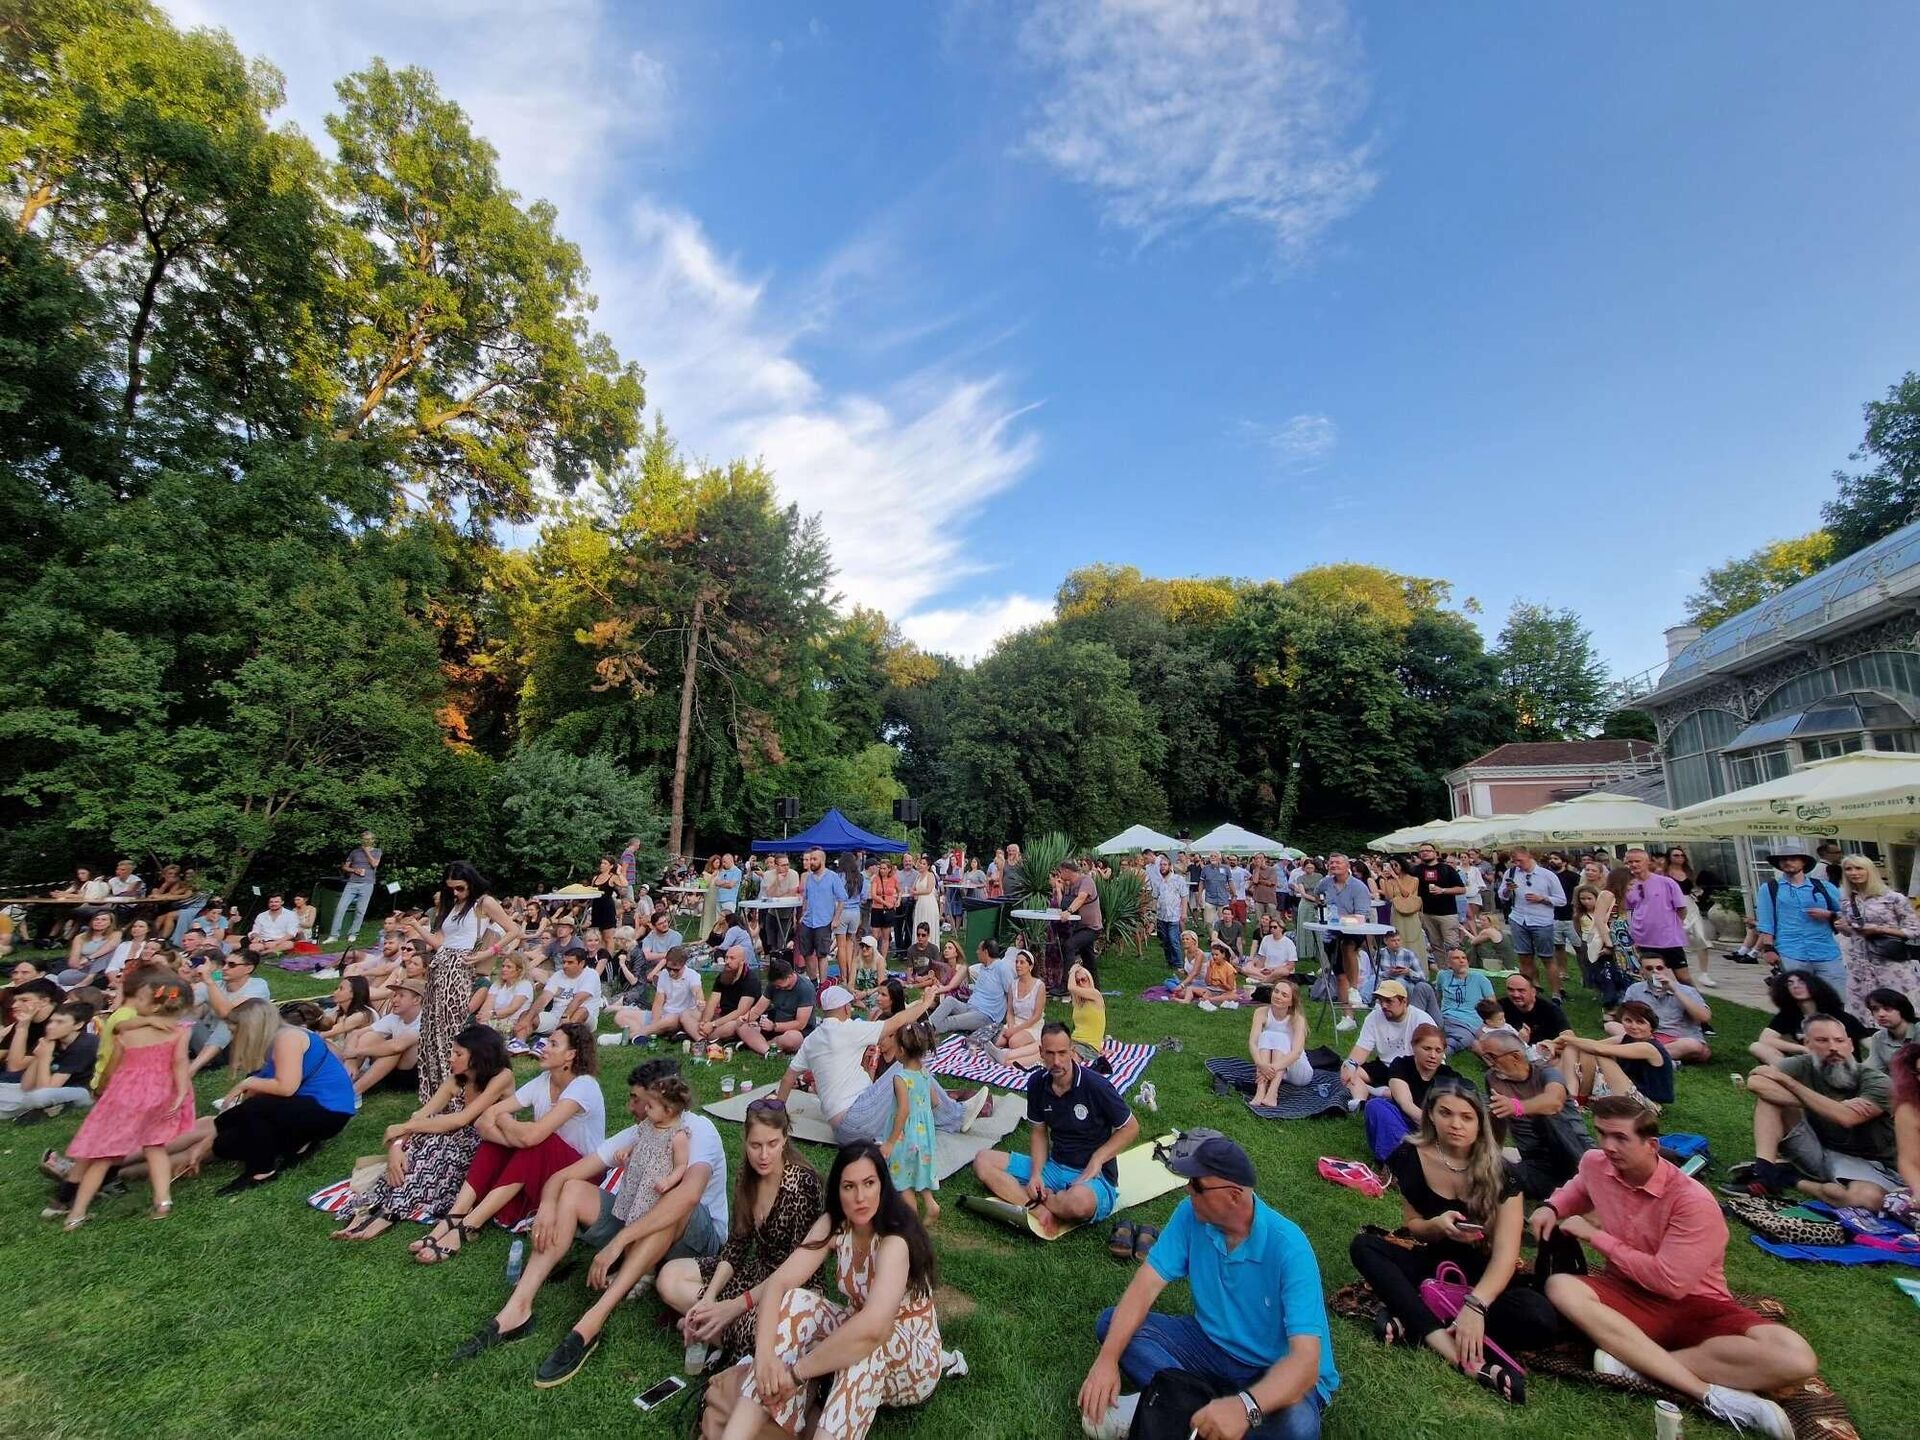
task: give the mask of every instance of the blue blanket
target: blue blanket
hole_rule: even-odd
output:
[[[1865,1245],[1817,1246],[1789,1244],[1771,1241],[1755,1234],[1748,1238],[1764,1251],[1781,1259],[1854,1265],[1893,1264],[1920,1268],[1920,1253],[1887,1250]]]

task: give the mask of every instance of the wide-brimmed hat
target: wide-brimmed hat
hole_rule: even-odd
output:
[[[1812,862],[1817,858],[1804,840],[1798,837],[1785,837],[1772,845],[1764,857],[1770,865],[1783,858],[1799,858]]]

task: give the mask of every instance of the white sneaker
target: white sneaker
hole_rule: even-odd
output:
[[[1151,1112],[1157,1113],[1158,1109],[1157,1098],[1157,1090],[1154,1082],[1146,1082],[1141,1085],[1138,1094],[1139,1102]]]
[[[628,1038],[624,1032],[615,1031],[600,1034],[596,1038],[596,1045],[602,1047],[620,1046],[628,1043]]]
[[[1709,973],[1703,973],[1697,979],[1697,984],[1704,988],[1715,989],[1719,988],[1717,980]]]
[[[959,1378],[967,1376],[970,1372],[966,1358],[963,1352],[956,1349],[951,1351],[944,1350],[940,1352],[941,1371],[943,1378]]]
[[[314,979],[339,979],[340,973],[337,968],[327,967],[312,972]]]
[[[1206,1000],[1202,1000],[1197,1002],[1196,1008],[1204,1012],[1212,1013],[1217,1011],[1220,1007],[1213,1002]]]
[[[1357,1023],[1350,1012],[1345,1012],[1334,1027],[1337,1032],[1345,1032],[1352,1031],[1358,1028]]]
[[[1742,1432],[1750,1431],[1779,1440],[1794,1440],[1794,1429],[1785,1411],[1776,1403],[1752,1392],[1717,1386],[1710,1386],[1701,1403],[1708,1412]]]
[[[981,1084],[976,1090],[963,1104],[964,1119],[960,1128],[962,1133],[970,1132],[991,1099],[991,1093],[986,1085]]]
[[[1602,1349],[1596,1349],[1593,1354],[1592,1365],[1596,1373],[1646,1382],[1646,1377],[1608,1352]]]
[[[1082,1417],[1083,1432],[1091,1440],[1125,1440],[1131,1430],[1133,1419],[1139,1403],[1139,1394],[1121,1395],[1098,1421],[1089,1421]]]

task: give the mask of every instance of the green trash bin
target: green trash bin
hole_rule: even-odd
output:
[[[990,938],[1003,940],[1012,927],[1007,918],[1007,907],[1001,900],[980,900],[964,899],[962,903],[962,930],[960,939],[966,959],[971,962],[982,940]]]

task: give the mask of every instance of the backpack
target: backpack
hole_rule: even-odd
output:
[[[1809,875],[1810,884],[1821,902],[1821,908],[1837,913],[1839,906],[1837,901],[1821,880]],[[1777,927],[1779,915],[1778,901],[1779,879],[1769,879],[1764,886],[1775,914],[1775,923]],[[1831,919],[1825,923],[1831,929]]]
[[[1216,1382],[1184,1370],[1172,1369],[1156,1373],[1143,1390],[1128,1435],[1130,1440],[1188,1440],[1192,1433],[1191,1418],[1194,1413],[1222,1395],[1236,1393],[1230,1389],[1222,1390]]]

